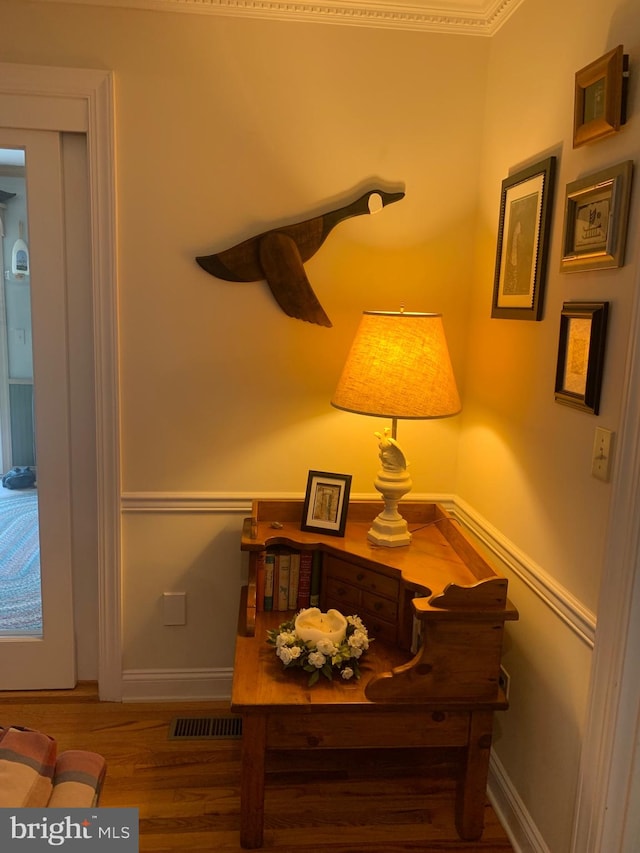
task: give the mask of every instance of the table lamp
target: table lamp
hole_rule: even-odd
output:
[[[403,312],[364,311],[362,318],[331,403],[335,408],[355,413],[392,419],[392,428],[374,434],[379,438],[379,457],[382,465],[373,484],[384,498],[384,508],[374,521],[367,538],[375,544],[388,547],[408,545],[412,539],[406,521],[398,511],[398,502],[412,487],[405,456],[397,442],[397,419],[427,419],[448,417],[460,412],[461,406],[446,341],[441,314]]]

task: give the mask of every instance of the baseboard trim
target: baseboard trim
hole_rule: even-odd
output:
[[[517,853],[550,853],[549,849],[539,832],[496,754],[491,752],[487,792],[491,803],[514,848]]]
[[[232,668],[195,668],[178,670],[164,669],[124,670],[122,702],[173,701],[221,701],[230,699],[233,672]]]

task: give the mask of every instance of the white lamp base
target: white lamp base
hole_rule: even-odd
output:
[[[399,514],[397,522],[384,521],[381,513],[374,521],[370,529],[367,534],[367,539],[374,544],[386,547],[396,547],[409,545],[411,541],[411,535],[408,530],[407,523]]]
[[[378,473],[373,485],[382,494],[385,505],[384,510],[375,518],[367,536],[369,541],[380,546],[391,547],[407,546],[411,541],[411,537],[406,520],[401,516],[397,509],[399,500],[412,489],[412,481],[406,469],[391,472],[383,468]]]

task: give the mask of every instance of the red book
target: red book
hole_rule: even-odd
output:
[[[297,606],[297,610],[308,608],[310,605],[311,579],[313,562],[313,552],[307,551],[302,551],[300,557],[300,566],[298,587]]]
[[[310,606],[314,607],[318,607],[320,603],[320,592],[322,565],[322,552],[318,551],[314,551],[312,555],[312,567],[310,589]]]

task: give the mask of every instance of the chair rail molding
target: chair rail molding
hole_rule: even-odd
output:
[[[461,499],[456,497],[451,511],[465,527],[487,547],[494,556],[522,580],[584,643],[593,648],[595,640],[596,616],[578,600],[564,587],[556,582],[545,570],[530,559],[485,519]]]

